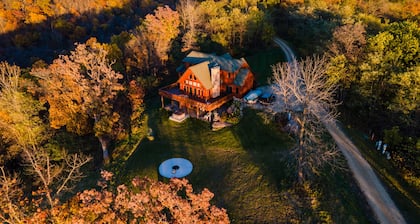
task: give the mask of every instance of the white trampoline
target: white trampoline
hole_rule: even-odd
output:
[[[193,166],[191,162],[189,160],[181,158],[172,158],[167,160],[166,160],[160,164],[159,168],[159,172],[161,176],[168,178],[180,178],[184,177],[188,175],[192,172]]]

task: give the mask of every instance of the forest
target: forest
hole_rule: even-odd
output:
[[[420,190],[420,2],[416,0],[181,0],[174,1],[161,0],[2,0],[0,4],[0,153],[0,220],[5,223],[44,222],[60,223],[69,222],[137,222],[153,223],[159,220],[170,223],[186,223],[195,221],[229,223],[229,212],[210,203],[214,194],[204,187],[201,193],[193,192],[191,184],[184,180],[176,180],[164,183],[148,178],[134,178],[123,183],[114,180],[112,176],[118,176],[117,158],[124,157],[126,148],[131,148],[147,135],[147,117],[145,112],[156,98],[158,88],[175,81],[178,75],[175,71],[183,57],[192,50],[221,54],[227,52],[237,58],[265,52],[274,47],[273,38],[280,37],[288,42],[299,58],[322,54],[328,63],[326,71],[329,83],[338,86],[333,96],[340,103],[338,120],[350,127],[366,134],[367,139],[386,142],[392,155],[391,165],[412,189]],[[85,176],[95,180],[85,181]],[[176,208],[181,204],[183,209]]]

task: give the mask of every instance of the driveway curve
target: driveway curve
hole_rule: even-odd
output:
[[[372,210],[378,222],[384,224],[405,224],[406,222],[390,196],[368,162],[363,157],[358,149],[353,143],[337,125],[336,122],[332,124],[326,124],[327,129],[335,141],[338,147],[346,159],[352,173]],[[282,49],[285,54],[287,61],[290,62],[296,58],[293,52],[286,42],[277,37],[272,40]]]

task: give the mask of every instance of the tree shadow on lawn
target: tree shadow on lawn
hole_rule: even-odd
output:
[[[264,127],[261,121],[255,121],[255,115],[251,114],[244,118],[253,121],[247,125],[240,125],[220,130],[216,132],[212,131],[208,123],[194,119],[188,119],[182,123],[178,123],[168,120],[169,114],[161,109],[154,108],[147,111],[149,117],[148,126],[152,128],[155,134],[155,138],[152,142],[144,138],[139,146],[127,161],[124,170],[123,178],[128,182],[135,176],[147,176],[151,178],[166,181],[166,179],[159,177],[158,168],[161,162],[172,157],[181,157],[190,160],[193,165],[193,172],[186,177],[192,184],[196,192],[200,192],[203,188],[207,188],[215,194],[212,201],[216,206],[226,208],[233,223],[278,223],[280,219],[288,221],[287,217],[292,217],[293,209],[284,203],[286,195],[280,194],[278,188],[288,188],[290,178],[282,176],[288,175],[287,168],[278,162],[273,155],[278,148],[284,149],[283,143],[279,144],[278,140],[283,141],[278,132],[269,134],[274,131]],[[241,142],[245,137],[251,142]],[[260,146],[264,147],[262,151],[258,151]]]
[[[215,194],[212,201],[216,206],[226,208],[233,222],[241,223],[252,222],[263,223],[266,209],[272,207],[274,203],[263,203],[268,198],[279,198],[275,191],[268,191],[264,194],[258,194],[258,187],[267,184],[262,182],[263,176],[244,150],[229,128],[215,132],[211,131],[210,124],[194,119],[188,119],[182,123],[178,123],[168,120],[169,114],[161,110],[155,110],[150,112],[149,126],[153,128],[155,135],[155,141],[143,140],[136,151],[131,156],[126,163],[124,179],[128,181],[135,176],[147,176],[155,179],[166,180],[159,177],[158,168],[161,162],[172,157],[181,157],[190,160],[193,165],[193,172],[186,177],[192,184],[196,192],[200,192],[203,188],[207,188]]]
[[[315,177],[313,182],[309,185],[307,190],[296,185],[296,172],[292,156],[290,154],[290,149],[293,145],[293,139],[284,133],[272,122],[267,119],[265,113],[246,108],[242,121],[231,130],[240,143],[249,161],[246,172],[253,182],[259,182],[259,185],[250,185],[244,195],[253,199],[257,205],[250,205],[258,210],[263,209],[264,217],[259,217],[257,213],[254,222],[275,223],[305,222],[312,223],[324,222],[351,223],[372,223],[371,212],[366,206],[362,196],[352,179],[348,170],[339,170],[334,172],[328,168],[323,169],[321,177]],[[268,194],[274,195],[279,198],[253,198],[253,194],[261,196]],[[258,169],[257,173],[251,168]]]
[[[137,149],[126,162],[122,177],[127,183],[135,176],[147,176],[151,178],[166,181],[168,180],[159,176],[158,170],[159,164],[169,158],[178,157],[186,158],[193,163],[193,172],[186,177],[193,186],[196,192],[201,192],[202,188],[207,188],[215,194],[212,201],[216,206],[226,208],[232,223],[295,223],[303,220],[314,221],[314,212],[306,199],[301,201],[294,190],[295,173],[293,168],[287,164],[291,139],[277,128],[274,124],[265,122],[261,114],[253,110],[245,110],[245,115],[243,119],[238,125],[220,130],[216,132],[212,131],[209,124],[195,119],[188,119],[182,123],[170,122],[168,113],[156,107],[148,111],[149,117],[148,126],[152,128],[155,134],[155,138],[152,142],[144,138]],[[344,202],[337,202],[341,209]],[[330,195],[331,199],[337,195]],[[341,188],[336,190],[344,191]],[[339,218],[333,220],[343,220]],[[338,201],[347,200],[346,198]]]

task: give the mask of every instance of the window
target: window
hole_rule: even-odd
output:
[[[236,88],[236,94],[240,93],[239,92],[239,88],[237,86]]]
[[[232,93],[232,88],[233,87],[229,86],[227,88],[227,93]]]

